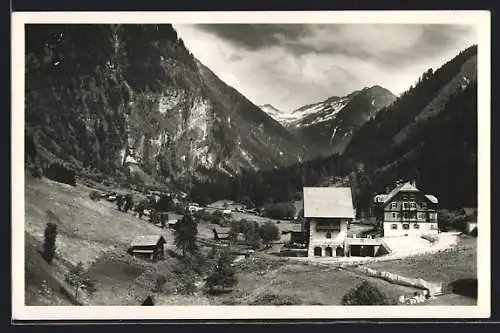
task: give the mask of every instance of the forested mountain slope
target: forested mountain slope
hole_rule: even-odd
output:
[[[435,71],[428,70],[419,78],[418,82],[392,104],[379,111],[377,115],[356,130],[344,153],[320,158],[277,170],[249,173],[235,179],[219,179],[197,185],[192,193],[193,197],[216,199],[222,195],[236,200],[246,196],[259,203],[290,200],[294,197],[300,197],[303,186],[339,184],[352,186],[357,210],[361,214],[369,211],[374,194],[383,192],[400,179],[415,180],[419,188],[438,197],[440,201],[440,207],[449,208],[477,206],[477,120],[476,45],[462,52]]]
[[[237,174],[243,169],[259,170],[291,164],[308,158],[308,151],[291,133],[234,89],[224,83],[189,52],[171,25],[27,25],[26,32],[26,131],[28,160],[48,161],[61,160],[78,170],[92,170],[106,174],[137,170],[154,177],[189,180],[193,177],[201,177],[210,172]],[[123,169],[124,164],[132,167]]]

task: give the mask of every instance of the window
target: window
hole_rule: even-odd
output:
[[[409,230],[409,224],[406,223],[402,225],[402,228],[405,230]]]
[[[429,214],[429,219],[432,220],[436,220],[437,218],[437,213],[434,212]]]
[[[394,211],[392,214],[392,218],[395,219],[396,219],[397,215]]]
[[[406,211],[404,214],[403,212],[403,219],[406,219],[404,220],[409,219],[409,215]]]
[[[326,234],[326,238],[331,238],[332,236],[331,232],[329,230]]]
[[[412,209],[416,209],[416,202],[412,201],[411,203],[410,201],[410,208]]]
[[[391,205],[391,209],[397,209],[397,202],[392,202]]]
[[[391,227],[392,230],[397,230],[398,229],[397,224],[392,224]]]
[[[414,226],[414,229],[419,229],[420,227],[421,226],[417,223],[416,223],[412,226]]]
[[[403,202],[403,209],[405,210],[409,209],[409,203],[407,202]]]

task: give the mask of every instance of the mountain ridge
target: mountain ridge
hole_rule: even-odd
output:
[[[353,132],[366,121],[372,117],[382,108],[392,103],[396,100],[396,96],[386,89],[378,85],[369,87],[365,87],[359,90],[354,91],[343,97],[333,96],[326,99],[320,102],[299,108],[294,112],[300,112],[302,117],[291,123],[286,126],[296,133],[305,140],[313,142],[322,147],[327,153],[342,153],[349,140]]]

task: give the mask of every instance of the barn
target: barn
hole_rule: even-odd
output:
[[[138,236],[133,240],[129,249],[129,253],[134,256],[150,260],[154,262],[160,260],[164,259],[164,245],[167,243],[164,237],[160,235],[145,235],[143,236]]]

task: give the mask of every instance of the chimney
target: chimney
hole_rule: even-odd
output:
[[[411,181],[411,185],[416,188],[416,179],[414,179]]]

